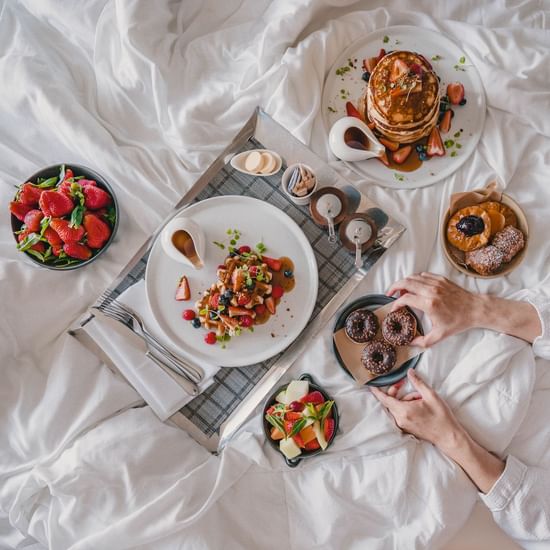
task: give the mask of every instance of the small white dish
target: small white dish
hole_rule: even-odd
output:
[[[309,204],[311,197],[318,187],[318,181],[312,168],[302,163],[296,163],[287,167],[282,176],[281,181],[281,188],[291,201],[298,205],[303,206]],[[294,195],[288,190],[288,186],[291,176],[295,169],[301,167],[302,167],[311,173],[315,178],[315,183],[312,189],[307,195],[300,197]]]
[[[177,217],[170,221],[162,231],[161,236],[162,250],[171,258],[176,261],[184,264],[196,270],[204,268],[205,256],[205,243],[204,234],[199,225],[188,218],[182,217]],[[189,248],[185,245],[184,249],[188,252],[187,256],[181,249],[176,246],[177,238],[180,231],[185,239],[184,231],[193,243]],[[190,257],[195,257],[195,262],[191,261]]]
[[[233,156],[230,161],[231,166],[240,172],[251,175],[264,177],[265,176],[271,176],[277,173],[281,168],[282,164],[282,160],[279,154],[272,150],[260,149],[245,151]],[[275,161],[275,165],[271,171],[264,173],[251,171],[246,169],[245,164],[247,157],[254,152],[262,154],[267,153],[272,156]]]
[[[380,143],[374,134],[363,121],[355,117],[346,116],[340,119],[333,124],[329,133],[329,145],[333,154],[342,160],[350,162],[356,162],[378,157],[385,151],[385,147]],[[366,148],[358,148],[349,146],[345,136],[347,132],[354,131],[363,134],[366,138],[367,143]]]

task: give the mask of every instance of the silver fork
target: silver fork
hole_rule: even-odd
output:
[[[103,303],[97,307],[106,314],[111,316],[122,322],[131,324],[133,330],[144,338],[150,346],[159,352],[162,356],[166,358],[178,373],[184,375],[197,384],[203,379],[204,375],[203,371],[197,367],[187,363],[173,353],[168,349],[151,334],[147,330],[140,316],[132,310],[119,302],[113,301],[107,304]]]

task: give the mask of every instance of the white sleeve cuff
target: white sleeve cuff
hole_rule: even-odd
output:
[[[533,343],[533,351],[535,355],[546,359],[550,359],[550,298],[541,293],[530,292],[526,298],[526,301],[532,305],[537,311],[540,321],[542,329],[541,335],[536,338]]]
[[[513,456],[509,455],[506,461],[506,465],[504,471],[487,494],[480,493],[480,498],[492,512],[502,511],[506,507],[516,494],[522,483],[527,470],[527,466]]]

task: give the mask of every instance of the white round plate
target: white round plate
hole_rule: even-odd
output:
[[[454,114],[451,130],[442,136],[443,141],[451,140],[455,143],[447,148],[445,157],[434,157],[423,163],[420,168],[412,172],[403,172],[386,167],[376,159],[346,164],[352,169],[361,173],[382,186],[401,189],[429,186],[451,175],[463,164],[476,148],[483,129],[486,113],[485,92],[478,72],[458,46],[447,37],[434,31],[411,26],[396,26],[378,30],[355,42],[340,55],[331,69],[325,81],[322,102],[322,112],[327,139],[330,128],[336,121],[346,115],[346,102],[350,101],[356,106],[367,85],[361,77],[363,73],[362,62],[364,58],[375,57],[383,47],[387,52],[397,50],[410,50],[424,55],[441,79],[442,90],[446,90],[448,83],[458,81],[464,85],[467,103],[463,106],[453,106]],[[341,67],[349,66],[349,60],[355,66],[340,76],[335,73]],[[459,138],[453,137],[459,129],[463,130]]]
[[[295,222],[278,208],[270,204],[250,197],[236,196],[223,196],[208,199],[194,204],[183,211],[179,216],[191,219],[201,227],[205,235],[206,249],[203,269],[196,270],[172,259],[164,251],[159,237],[154,243],[148,260],[145,278],[148,303],[155,318],[165,335],[178,350],[200,364],[201,359],[211,364],[230,367],[243,366],[263,361],[279,353],[294,341],[306,325],[316,302],[318,286],[318,272],[315,257],[308,240]],[[295,289],[283,295],[276,312],[266,324],[254,326],[254,333],[244,329],[240,336],[234,337],[222,348],[221,344],[209,345],[203,341],[207,332],[204,328],[194,329],[191,322],[182,319],[182,313],[185,309],[194,308],[195,302],[216,280],[216,270],[227,255],[227,249],[221,250],[213,241],[228,243],[227,229],[238,229],[241,233],[239,244],[253,247],[262,240],[266,247],[266,255],[277,258],[283,256],[291,258],[295,266]],[[175,301],[175,292],[181,275],[187,275],[191,291],[191,301]]]

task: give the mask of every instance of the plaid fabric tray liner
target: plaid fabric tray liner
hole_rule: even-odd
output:
[[[317,299],[308,327],[317,319],[318,331],[328,318],[320,323],[320,315],[346,286],[348,295],[368,270],[405,229],[369,201],[349,184],[339,185],[355,207],[355,211],[364,211],[367,205],[369,213],[381,227],[376,244],[363,256],[364,266],[358,271],[354,264],[354,256],[341,246],[329,244],[326,230],[316,225],[311,219],[308,208],[295,205],[283,192],[280,185],[282,171],[286,168],[286,162],[279,173],[269,177],[243,174],[224,161],[221,167],[198,193],[186,205],[220,195],[244,195],[256,198],[276,206],[282,210],[299,225],[312,246],[319,268],[319,287]],[[239,368],[223,368],[219,370],[210,386],[176,413],[171,419],[183,428],[191,427],[192,435],[211,450],[215,450],[219,441],[220,430],[237,408],[286,352],[285,351],[263,362]],[[130,262],[123,274],[95,304],[113,300],[132,285],[144,278],[152,240],[151,238],[144,253]],[[253,149],[272,149],[284,154],[272,143],[259,142],[258,136],[240,137],[233,142],[232,153]],[[278,125],[259,109],[254,117],[265,126]],[[300,148],[306,149],[304,145],[290,137]],[[251,124],[254,129],[258,130],[258,124]],[[85,321],[79,324],[85,329]]]

